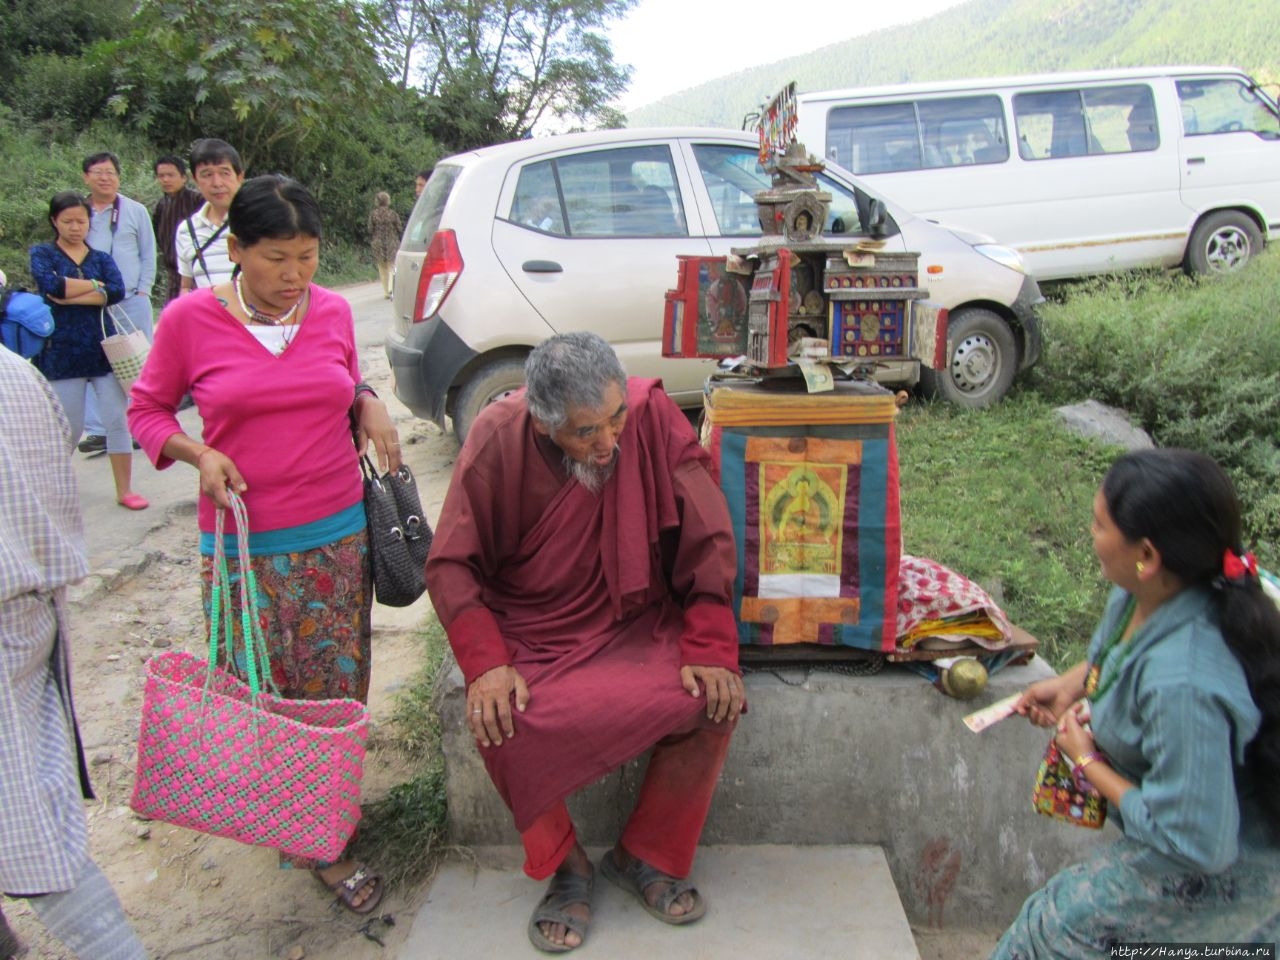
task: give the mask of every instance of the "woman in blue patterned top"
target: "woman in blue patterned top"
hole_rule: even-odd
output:
[[[132,442],[125,418],[126,398],[100,345],[104,334],[115,334],[114,323],[104,314],[105,306],[119,302],[125,295],[122,277],[111,256],[86,245],[91,213],[87,200],[73,190],[56,194],[50,202],[49,217],[56,239],[30,248],[30,268],[38,289],[52,308],[56,328],[33,363],[52,384],[69,419],[74,438],[83,430],[86,393],[92,388],[106,429],[107,449],[119,503],[132,511],[145,509],[150,503],[131,489]]]
[[[1107,958],[1119,943],[1275,943],[1280,937],[1280,613],[1263,591],[1254,555],[1243,552],[1240,508],[1230,481],[1214,461],[1200,454],[1173,449],[1136,451],[1120,457],[1106,475],[1094,503],[1093,542],[1103,575],[1115,585],[1085,661],[1060,676],[1030,685],[1016,708],[1038,726],[1057,726],[1056,741],[1082,787],[1085,781],[1104,796],[1121,837],[1056,875],[1028,899],[995,950],[994,958]],[[1080,711],[1086,697],[1093,716],[1083,723]]]

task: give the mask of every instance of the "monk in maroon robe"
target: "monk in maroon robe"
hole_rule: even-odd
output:
[[[687,877],[744,695],[731,599],[736,557],[727,507],[688,422],[655,380],[628,380],[609,344],[593,334],[558,334],[533,351],[526,365],[527,391],[489,406],[475,421],[457,462],[426,569],[428,589],[466,680],[468,717],[484,761],[523,838],[528,876],[553,881],[529,923],[529,937],[540,950],[562,952],[582,944],[588,926],[594,873],[564,804],[566,797],[653,748],[636,806],[618,842],[600,861],[605,877],[637,896],[649,914],[677,925],[702,917],[706,904]]]

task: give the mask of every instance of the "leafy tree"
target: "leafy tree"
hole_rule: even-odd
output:
[[[450,0],[404,0],[424,29],[415,49],[425,95],[434,103],[427,120],[443,126],[427,129],[456,150],[529,136],[540,122],[554,119],[563,125],[617,123],[618,114],[606,106],[624,91],[631,70],[614,62],[609,43],[600,28],[625,14],[634,4],[634,0],[474,0],[465,4]],[[453,104],[467,105],[462,115],[451,112]]]
[[[413,51],[426,35],[427,26],[421,3],[416,0],[373,0],[372,13],[379,50],[389,74],[396,78],[401,88],[408,88],[411,74]]]
[[[201,136],[218,135],[233,143],[246,158],[278,164],[334,135],[356,135],[356,124],[389,86],[372,43],[373,30],[362,5],[348,0],[141,0],[130,38],[103,52],[115,65],[117,84],[109,105],[113,113],[176,144]]]
[[[0,8],[0,75],[6,82],[0,86],[0,95],[13,105],[20,105],[11,85],[12,80],[20,75],[25,60],[35,55],[76,56],[87,46],[97,41],[120,36],[127,31],[133,5],[132,0],[95,0],[89,4],[82,0],[7,0]]]

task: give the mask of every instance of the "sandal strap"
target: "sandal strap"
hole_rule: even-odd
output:
[[[613,850],[605,854],[610,869],[624,880],[633,893],[646,904],[646,909],[671,917],[670,908],[677,898],[686,893],[691,893],[696,901],[700,897],[694,883],[686,878],[676,878],[633,856],[625,868],[618,866]],[[653,883],[661,883],[667,885],[654,904],[648,904],[644,891]],[[678,921],[678,916],[671,919]]]
[[[349,876],[339,883],[354,894],[365,886],[374,882],[379,879],[377,875],[361,865]]]
[[[673,885],[685,881],[681,881],[661,871],[634,856],[628,866],[620,871],[636,888],[641,894],[649,886],[654,883],[665,883]]]
[[[589,921],[573,916],[562,910],[558,909],[545,908],[541,905],[535,911],[531,920],[532,924],[550,923],[563,925],[585,939],[586,933],[589,927]]]
[[[547,890],[539,906],[540,910],[544,906],[551,910],[562,910],[573,903],[583,903],[590,907],[595,875],[585,876],[566,871],[554,874]]]
[[[677,879],[666,876],[665,878],[670,884],[659,896],[656,903],[651,905],[663,913],[670,915],[670,907],[678,897],[685,893],[691,893],[697,895],[695,885],[687,879]]]

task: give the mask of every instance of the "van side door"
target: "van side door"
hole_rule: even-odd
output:
[[[1273,237],[1280,232],[1280,120],[1273,105],[1242,77],[1238,75],[1179,79],[1176,83],[1183,132],[1180,147],[1182,201],[1197,214],[1228,207],[1246,208],[1257,212]]]

